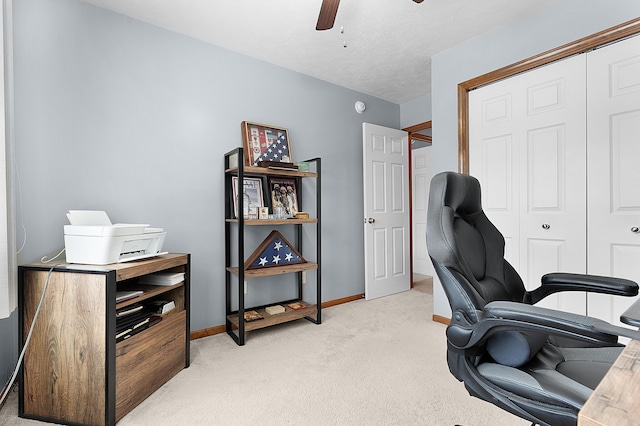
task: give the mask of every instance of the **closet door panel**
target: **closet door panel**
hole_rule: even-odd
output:
[[[470,111],[475,111],[470,116],[471,124],[469,129],[474,129],[473,136],[474,143],[469,145],[470,155],[470,174],[478,178],[482,187],[482,198],[483,208],[486,214],[503,235],[505,240],[505,257],[516,270],[520,270],[519,235],[519,193],[514,189],[518,187],[519,175],[517,166],[514,173],[513,158],[518,156],[518,143],[513,140],[518,137],[513,132],[514,126],[512,104],[512,94],[508,85],[495,84],[471,92],[469,97]]]
[[[486,191],[483,190],[483,208],[491,214],[495,221],[494,223],[498,228],[507,230],[504,235],[505,241],[505,258],[513,265],[519,265],[518,251],[514,252],[513,240],[518,238],[519,230],[517,222],[512,220],[513,215],[517,213],[517,208],[514,213],[513,189],[512,150],[512,135],[505,135],[482,141],[482,147],[483,163],[481,174],[485,183]]]
[[[523,242],[526,246],[522,251],[527,254],[527,276],[523,277],[527,282],[539,285],[541,276],[552,271],[584,272],[585,246],[584,227],[575,226],[575,214],[584,215],[584,209],[573,205],[580,201],[572,198],[575,193],[583,193],[585,183],[570,178],[576,171],[568,157],[565,133],[566,126],[560,125],[530,130],[527,139],[527,169],[526,204],[521,215],[521,223],[522,235],[527,235]],[[559,294],[541,301],[538,305],[570,312],[584,313],[586,300],[584,295]]]
[[[640,225],[640,143],[638,139],[640,132],[640,37],[637,36],[588,53],[588,184],[589,188],[588,211],[588,272],[597,275],[611,275],[630,279],[640,282],[640,232],[634,232]],[[636,298],[625,298],[602,295],[588,295],[588,314],[619,325],[619,316]]]
[[[521,85],[526,97],[526,112],[522,122],[525,134],[519,162],[521,166],[520,192],[521,263],[528,265],[522,270],[531,289],[539,286],[543,274],[556,271],[583,273],[586,269],[586,237],[585,196],[586,160],[584,115],[586,99],[584,92],[585,76],[585,56],[577,56],[523,75]],[[586,293],[560,293],[546,298],[539,304],[546,307],[582,314],[586,312]]]
[[[585,180],[586,169],[585,128],[585,59],[582,55],[509,78],[473,91],[469,93],[470,173],[479,179],[483,189],[483,206],[487,215],[505,236],[510,252],[506,256],[520,274],[529,290],[539,287],[542,274],[555,271],[584,272],[586,255]],[[584,314],[586,307],[586,295],[573,293],[552,295],[543,302],[545,306]]]

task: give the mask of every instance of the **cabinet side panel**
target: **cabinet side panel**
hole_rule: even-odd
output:
[[[46,295],[24,358],[24,414],[72,423],[93,424],[103,424],[105,420],[105,343],[106,317],[105,308],[106,290],[104,275],[53,272],[51,276]],[[25,273],[24,288],[24,338],[25,341],[47,279],[48,271],[30,271]]]
[[[125,341],[118,343],[116,349],[116,420],[120,419],[185,367],[186,353],[185,349],[186,329],[186,310],[174,314],[170,314],[159,323]]]

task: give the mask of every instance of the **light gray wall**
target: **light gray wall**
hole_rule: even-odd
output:
[[[401,128],[405,128],[431,120],[432,114],[431,95],[429,94],[417,98],[400,105],[401,119]]]
[[[461,44],[436,56],[432,60],[433,148],[433,174],[449,170],[457,171],[457,126],[458,122],[457,109],[457,85],[462,82],[502,67],[519,61],[640,16],[640,3],[636,0],[568,0],[536,15]],[[450,317],[450,309],[440,283],[436,282],[434,286],[434,314]]]
[[[22,221],[26,230],[26,244],[18,259],[20,263],[36,261],[63,248],[63,227],[68,209],[104,209],[114,222],[147,223],[165,228],[168,233],[165,248],[172,252],[192,253],[192,299],[191,322],[193,331],[224,324],[224,249],[223,154],[241,145],[240,121],[245,120],[289,128],[293,161],[321,156],[323,164],[323,301],[364,293],[362,203],[362,121],[395,128],[400,128],[400,106],[331,84],[155,27],[75,0],[14,0],[15,56],[15,117],[16,157],[20,180],[21,219],[17,226],[18,240],[23,239]],[[0,322],[1,345],[16,342],[5,357],[15,359],[17,340],[16,315]],[[267,296],[264,291],[250,292],[248,304]],[[358,114],[353,107],[357,99],[367,104],[365,114]],[[6,365],[4,352],[0,361],[0,380]]]

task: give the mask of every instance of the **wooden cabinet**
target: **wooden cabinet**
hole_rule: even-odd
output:
[[[244,153],[242,147],[225,154],[225,192],[227,201],[225,205],[226,315],[226,332],[240,345],[245,345],[245,332],[303,318],[317,324],[321,323],[321,177],[321,160],[317,158],[307,161],[312,171],[284,170],[243,165]],[[241,213],[235,217],[234,209],[233,178],[242,183],[245,177],[260,178],[266,186],[270,177],[295,179],[298,191],[302,191],[302,180],[311,180],[309,192],[313,194],[308,201],[301,197],[301,210],[309,213],[309,218],[265,219],[245,219]],[[314,227],[309,233],[315,240],[315,259],[305,258],[305,263],[250,269],[244,268],[244,262],[257,247],[247,247],[245,240],[247,234],[265,227],[293,227],[295,236],[292,242],[298,252],[304,256],[303,245],[303,226]],[[268,305],[246,307],[245,302],[245,282],[277,276],[284,274],[296,274],[296,295],[291,299],[274,301]],[[306,283],[306,271],[315,271],[315,301],[307,302],[308,296],[302,290],[313,283]],[[264,319],[248,322],[244,320],[244,312],[256,310]],[[280,305],[285,308],[285,312],[271,315],[267,313],[265,307]],[[238,212],[243,212],[243,197],[237,197],[235,201]],[[301,309],[293,310],[288,305],[299,301],[306,306]],[[309,212],[308,205],[313,205],[315,211]],[[264,190],[265,195],[270,191]]]
[[[19,416],[58,423],[96,425],[112,425],[181,370],[189,366],[190,327],[189,322],[190,254],[166,254],[146,260],[102,266],[69,264],[51,266],[39,264],[19,266],[19,332],[21,348],[27,346],[19,380]],[[176,307],[159,322],[116,344],[116,311],[137,303],[144,304],[156,299],[173,300]],[[184,281],[170,286],[144,285],[138,282],[141,277],[160,271],[184,273]],[[143,290],[142,295],[116,303],[116,291]],[[27,339],[36,313],[38,314],[29,342]]]

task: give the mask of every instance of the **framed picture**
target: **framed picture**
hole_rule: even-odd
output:
[[[253,216],[257,219],[259,210],[260,208],[265,206],[263,187],[261,178],[252,178],[246,177],[243,179],[244,183],[244,187],[242,193],[246,195],[244,208],[247,209],[246,213],[243,218],[247,219]],[[234,176],[232,178],[233,191],[232,192],[233,196],[234,214],[237,219],[238,217],[238,193],[239,181],[238,177]],[[249,204],[247,206],[247,200]]]
[[[257,166],[260,161],[293,163],[290,150],[288,131],[286,129],[243,121],[241,124],[245,156],[245,164],[252,166]]]
[[[268,184],[271,207],[274,214],[276,213],[276,207],[280,206],[284,208],[284,215],[288,217],[293,217],[300,209],[300,204],[297,189],[297,180],[294,178],[270,177],[268,180]]]
[[[259,213],[259,219],[269,219],[269,211],[268,207],[261,207]]]

